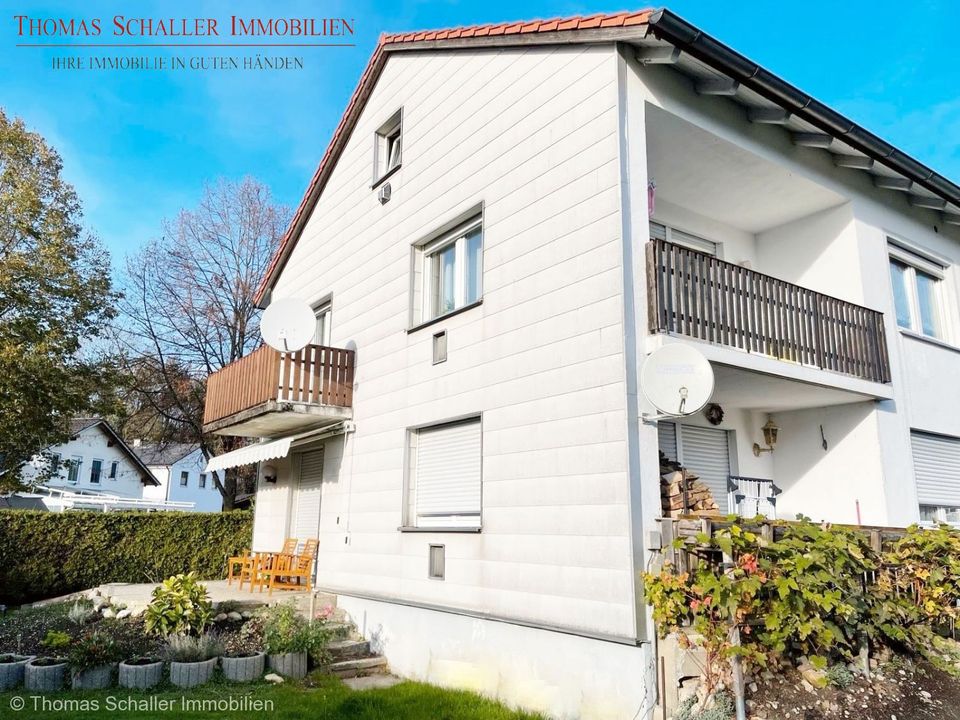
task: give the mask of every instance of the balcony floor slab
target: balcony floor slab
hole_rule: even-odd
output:
[[[232,436],[270,438],[283,436],[316,428],[335,423],[352,420],[353,408],[297,402],[268,401],[203,426],[206,432]]]

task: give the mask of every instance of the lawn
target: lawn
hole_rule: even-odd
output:
[[[338,680],[315,674],[302,683],[239,685],[215,683],[188,691],[167,688],[155,693],[126,690],[122,688],[92,692],[65,692],[41,696],[24,692],[0,693],[0,717],[41,718],[48,720],[76,720],[80,718],[133,718],[142,719],[254,717],[261,714],[265,717],[316,720],[542,720],[541,716],[514,711],[469,692],[446,690],[420,683],[405,682],[390,688],[354,692]],[[220,703],[203,709],[190,709],[186,703]],[[15,713],[10,711],[22,700],[26,707]]]

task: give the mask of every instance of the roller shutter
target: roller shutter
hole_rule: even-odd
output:
[[[296,496],[295,515],[292,530],[292,536],[297,538],[301,547],[308,538],[318,538],[320,515],[321,493],[323,474],[324,451],[320,450],[300,454],[300,464],[299,481]]]
[[[920,504],[950,507],[960,507],[960,439],[913,431],[911,435],[917,491]]]
[[[417,521],[420,526],[458,525],[479,526],[481,506],[481,424],[479,420],[418,430],[415,484]]]
[[[670,422],[658,422],[658,436],[659,450],[670,460],[676,462],[678,457],[677,448],[677,424]]]
[[[728,433],[722,430],[689,426],[680,426],[681,437],[680,450],[682,457],[680,461],[684,467],[698,475],[703,483],[709,487],[722,514],[729,513],[727,481],[730,475],[730,460],[728,438]]]

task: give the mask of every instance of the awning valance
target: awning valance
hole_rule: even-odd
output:
[[[292,436],[276,440],[254,444],[211,458],[206,467],[206,472],[213,472],[239,466],[258,463],[263,461],[285,457],[288,455],[292,442],[296,438]]]

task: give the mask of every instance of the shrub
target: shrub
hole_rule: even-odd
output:
[[[0,568],[0,603],[14,605],[75,592],[110,582],[157,582],[172,575],[192,571],[201,579],[221,578],[225,572],[225,558],[249,546],[252,533],[252,514],[247,511],[215,513],[123,511],[107,513],[85,512],[57,513],[17,510],[0,510],[0,557],[5,558]]]
[[[263,623],[263,640],[266,652],[270,654],[281,654],[305,652],[310,654],[316,664],[322,664],[326,659],[326,649],[330,634],[323,621],[315,621],[312,625],[297,610],[292,604],[285,603],[268,608],[262,613]]]
[[[68,654],[68,661],[72,669],[77,672],[116,662],[122,659],[122,652],[113,638],[107,633],[102,630],[91,630],[71,645]]]
[[[854,682],[855,676],[846,665],[839,663],[829,667],[826,672],[826,677],[829,684],[840,689],[844,689],[850,686]]]
[[[82,626],[91,620],[97,613],[91,602],[84,600],[77,600],[71,607],[68,613],[68,619],[78,626]]]
[[[195,635],[201,633],[211,620],[212,614],[212,605],[206,588],[198,582],[194,573],[176,575],[167,579],[153,591],[152,599],[144,614],[145,628],[147,632],[166,636],[174,633]]]
[[[179,634],[170,635],[167,639],[163,658],[170,662],[180,662],[185,663],[205,661],[221,655],[223,651],[223,645],[217,635],[213,633],[194,636]]]
[[[41,645],[49,650],[56,655],[58,654],[70,645],[72,640],[70,634],[63,632],[50,630],[41,642]]]

